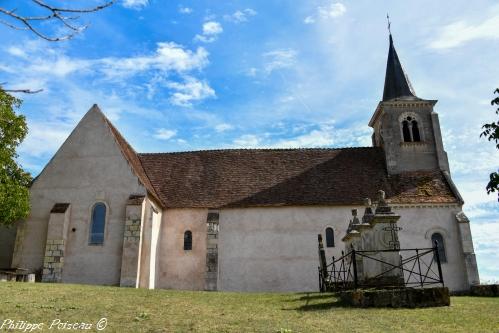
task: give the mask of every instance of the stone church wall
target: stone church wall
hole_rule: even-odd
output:
[[[28,219],[20,225],[22,237],[18,237],[18,242],[12,265],[39,271],[43,265],[50,212],[55,203],[71,203],[71,214],[67,234],[67,239],[62,270],[62,282],[112,285],[120,282],[121,257],[125,222],[125,207],[130,194],[145,194],[144,188],[140,185],[120,151],[102,117],[95,112],[90,112],[83,119],[67,140],[35,181],[31,189],[31,213]],[[92,208],[96,202],[105,202],[107,211],[104,245],[88,245]]]
[[[230,291],[318,291],[318,265],[317,234],[324,233],[327,226],[333,227],[335,234],[336,247],[327,249],[327,257],[340,255],[343,248],[339,235],[344,235],[347,227],[351,209],[360,207],[340,206],[342,207],[288,207],[266,208],[224,209],[220,211],[219,252],[219,290]]]
[[[168,209],[163,211],[163,215],[159,241],[157,283],[155,287],[169,289],[204,290],[205,286],[206,259],[207,243],[207,209]],[[192,232],[192,250],[184,250],[184,233],[188,230]]]
[[[362,215],[363,207],[343,206],[339,207],[291,207],[269,208],[225,209],[220,212],[219,257],[219,290],[236,291],[318,291],[318,271],[317,234],[321,232],[324,238],[326,226],[333,227],[335,234],[335,248],[326,248],[327,259],[329,263],[332,256],[339,257],[345,245],[340,240],[345,234],[351,214],[351,209],[357,208]],[[422,247],[431,247],[431,233],[436,230],[444,234],[445,247],[448,261],[442,264],[445,285],[452,290],[463,290],[468,288],[460,239],[455,214],[460,211],[460,207],[456,206],[400,208],[394,206],[394,211],[402,216],[398,224],[402,229],[399,233],[401,248]]]

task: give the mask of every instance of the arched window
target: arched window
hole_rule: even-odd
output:
[[[91,222],[90,235],[89,244],[94,245],[99,245],[103,244],[104,240],[104,236],[106,213],[106,205],[101,202],[95,204],[92,210],[92,217]]]
[[[419,142],[421,141],[420,136],[420,134],[417,121],[415,120],[413,120],[412,123],[412,137],[414,142]]]
[[[437,247],[440,260],[442,263],[447,262],[447,261],[444,242],[443,237],[440,233],[433,233],[431,237],[432,245],[433,246],[434,246],[436,241],[438,243]]]
[[[329,226],[326,230],[326,247],[334,247],[334,233],[332,228],[330,227]]]
[[[402,123],[402,127],[403,137],[404,142],[411,142],[411,136],[409,126],[409,122],[404,120]]]
[[[419,126],[419,123],[413,115],[408,115],[410,116],[403,116],[403,118],[399,118],[401,122],[401,133],[403,140],[403,142],[418,142],[422,141],[422,138]]]
[[[192,250],[192,232],[188,230],[184,232],[184,250]]]

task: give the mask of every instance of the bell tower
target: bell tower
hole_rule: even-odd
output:
[[[393,39],[390,32],[389,37],[389,48],[387,62],[384,88],[382,101],[380,101],[369,123],[374,130],[372,138],[373,146],[383,148],[385,155],[388,174],[422,170],[439,170],[449,173],[449,167],[446,153],[443,147],[438,115],[434,110],[437,100],[428,100],[417,97],[407,75],[402,66],[393,43]]]

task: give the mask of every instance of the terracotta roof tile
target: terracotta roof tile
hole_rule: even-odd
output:
[[[164,206],[173,208],[202,207],[207,208],[232,207],[307,205],[342,205],[361,204],[366,197],[375,198],[378,190],[382,189],[386,192],[388,201],[394,203],[458,203],[441,171],[410,172],[392,176],[387,175],[383,151],[378,148],[346,148],[344,149],[248,149],[201,151],[177,153],[138,154],[143,167]]]

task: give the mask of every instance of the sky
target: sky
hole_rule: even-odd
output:
[[[110,8],[81,18],[80,22],[89,24],[88,29],[67,42],[46,42],[25,31],[15,31],[0,25],[0,81],[8,88],[44,89],[39,94],[19,95],[24,101],[20,112],[27,117],[30,132],[19,149],[19,162],[34,175],[38,174],[88,109],[96,102],[138,152],[163,152],[221,148],[324,147],[371,146],[371,129],[367,124],[382,96],[388,44],[386,14],[391,14],[391,29],[398,54],[419,97],[439,100],[434,110],[439,113],[445,148],[448,154],[452,176],[465,201],[464,211],[470,219],[481,281],[499,281],[499,206],[496,195],[487,195],[485,188],[490,173],[499,168],[499,153],[491,142],[479,137],[482,125],[496,119],[490,102],[499,83],[499,6],[496,1],[445,1],[423,0],[405,1],[255,0],[249,1],[167,0],[121,0]],[[60,33],[62,28],[42,24],[44,31]],[[18,6],[18,12],[31,10],[26,1]],[[98,4],[99,0],[86,0],[79,4]]]

